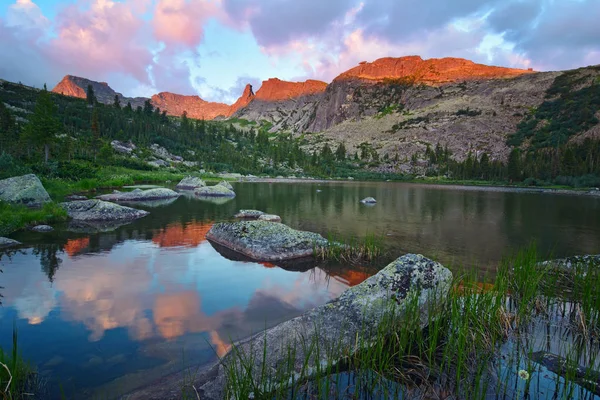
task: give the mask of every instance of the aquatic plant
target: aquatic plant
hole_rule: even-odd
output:
[[[330,232],[327,236],[328,244],[326,246],[315,244],[313,251],[315,256],[320,259],[340,261],[352,263],[356,263],[364,261],[372,261],[383,255],[384,236],[372,233],[368,233],[362,238],[358,238],[354,236],[346,237]]]
[[[12,400],[28,398],[36,398],[34,393],[35,389],[38,385],[37,378],[32,369],[21,357],[18,350],[18,335],[16,327],[13,327],[12,342],[12,349],[8,354],[0,347],[0,397],[4,400]]]

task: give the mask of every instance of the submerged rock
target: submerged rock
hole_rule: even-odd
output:
[[[258,219],[260,216],[265,214],[263,211],[246,209],[242,209],[234,216],[235,218],[246,219]]]
[[[27,205],[28,206],[40,206],[45,203],[50,202],[51,200],[49,195],[36,175],[32,174],[22,176],[9,178],[0,181],[0,200],[10,203]]]
[[[219,184],[212,186],[207,186],[196,189],[194,193],[198,196],[203,197],[235,197],[235,192]]]
[[[364,204],[373,204],[377,203],[376,199],[372,197],[367,197],[363,199],[360,202]]]
[[[2,248],[6,248],[16,246],[21,244],[21,243],[15,240],[8,238],[4,237],[0,237],[0,249]]]
[[[192,190],[206,186],[206,183],[201,179],[197,177],[190,176],[186,176],[188,177],[183,178],[176,186],[177,189],[184,190]]]
[[[451,285],[452,273],[440,264],[420,255],[409,254],[397,259],[378,273],[358,285],[343,292],[339,298],[236,344],[236,350],[226,355],[219,361],[199,375],[194,384],[201,399],[224,399],[227,371],[233,369],[244,375],[254,377],[256,386],[267,392],[287,383],[270,381],[264,377],[277,377],[282,364],[291,361],[296,378],[310,378],[317,372],[317,365],[332,365],[358,350],[371,345],[378,335],[378,326],[388,317],[393,315],[402,316],[410,303],[420,308],[420,327],[427,326],[429,312],[437,312],[445,300]],[[292,354],[284,349],[295,348]],[[317,354],[313,349],[321,349]],[[268,350],[263,353],[266,345]],[[241,359],[246,361],[241,365]]]
[[[67,212],[68,216],[75,220],[86,221],[103,221],[126,220],[132,220],[147,216],[149,212],[128,207],[100,200],[95,199],[83,201],[61,203],[61,205]]]
[[[65,197],[65,200],[70,201],[78,201],[87,200],[89,199],[85,196],[79,195],[70,195]]]
[[[271,214],[262,214],[264,215],[259,216],[258,220],[260,220],[270,222],[281,222],[281,217],[277,215]]]
[[[107,194],[98,196],[96,198],[106,201],[123,202],[132,202],[141,201],[158,200],[175,198],[180,196],[180,194],[170,189],[164,188],[155,188],[146,190],[136,189],[130,192],[122,192],[116,191],[111,194]]]
[[[233,186],[227,181],[222,181],[217,184],[220,185],[232,191],[234,190]]]
[[[324,246],[328,244],[327,240],[317,233],[295,230],[283,224],[276,224],[265,221],[243,221],[231,223],[224,222],[214,224],[207,234],[206,238],[230,249],[241,253],[255,260],[262,261],[277,261],[313,256],[314,246]]]
[[[31,228],[31,230],[35,232],[45,233],[54,231],[54,228],[48,225],[38,225]]]

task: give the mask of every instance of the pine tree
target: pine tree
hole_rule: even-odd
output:
[[[46,164],[49,159],[50,145],[56,142],[56,135],[62,127],[60,121],[56,118],[57,108],[47,90],[42,90],[38,96],[34,112],[29,119],[29,122],[25,129],[26,136],[35,144],[43,145],[44,151],[44,158]]]
[[[518,148],[514,148],[509,155],[507,170],[508,170],[508,176],[511,181],[521,181],[521,169],[520,152]]]
[[[86,98],[89,105],[95,105],[97,101],[94,91],[93,86],[90,84],[88,84],[86,95]]]
[[[341,141],[340,143],[337,149],[336,148],[335,156],[337,161],[344,161],[346,158],[346,149],[343,143]]]
[[[115,95],[114,102],[113,106],[118,109],[122,108],[121,107],[120,99],[119,99],[118,95]]]

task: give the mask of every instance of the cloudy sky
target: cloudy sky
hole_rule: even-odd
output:
[[[66,73],[108,82],[116,90],[130,96],[147,96],[160,91],[199,95],[207,100],[232,102],[240,95],[245,83],[253,83],[257,90],[261,81],[270,77],[293,80],[312,78],[328,81],[363,60],[369,61],[386,56],[420,55],[425,58],[450,56],[461,57],[488,64],[544,70],[564,69],[600,63],[600,0],[0,0],[0,78],[25,83],[39,87],[45,83],[52,88]]]

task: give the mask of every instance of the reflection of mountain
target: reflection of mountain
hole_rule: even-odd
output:
[[[90,242],[90,237],[82,237],[84,238],[72,239],[68,239],[63,249],[70,257],[73,257],[81,252],[89,246]]]
[[[354,270],[348,269],[348,270],[338,273],[340,274],[332,273],[332,275],[335,279],[351,287],[355,286],[361,283],[368,278],[376,273],[376,271],[369,272],[365,271]]]
[[[167,226],[167,227],[156,232],[152,238],[152,242],[153,242],[161,247],[173,247],[178,246],[195,247],[206,240],[206,233],[209,231],[213,224],[211,223],[191,222],[184,225],[178,223],[174,223]]]

